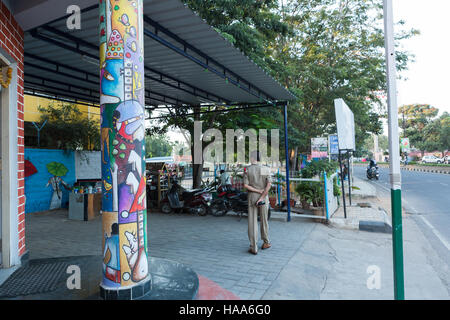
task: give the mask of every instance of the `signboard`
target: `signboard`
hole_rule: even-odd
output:
[[[336,135],[330,135],[329,138],[329,153],[332,154],[339,154],[339,149],[338,136]]]
[[[319,137],[321,138],[312,138],[311,141],[311,154],[312,158],[324,158],[328,157],[328,139],[323,137]]]
[[[401,148],[402,152],[404,152],[409,153],[410,151],[410,143],[409,138],[402,138],[401,141]]]
[[[339,150],[355,150],[355,128],[354,117],[353,113],[350,109],[346,104],[343,99],[334,99],[337,128],[339,145]]]

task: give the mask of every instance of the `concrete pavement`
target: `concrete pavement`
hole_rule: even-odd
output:
[[[402,171],[402,203],[405,214],[413,218],[439,255],[442,256],[448,266],[450,263],[450,198],[448,195],[448,189],[450,185],[450,176],[443,174],[406,171]],[[389,172],[388,169],[380,168],[380,180],[368,182],[375,187],[380,198],[390,198]],[[364,180],[365,173],[365,169],[360,167],[355,167],[355,175]],[[384,206],[387,211],[390,212],[389,201]]]
[[[257,257],[248,253],[247,222],[246,216],[241,220],[236,216],[215,217],[211,216],[202,217],[185,214],[166,215],[158,213],[149,213],[148,221],[149,252],[151,256],[180,262],[190,267],[201,277],[205,277],[242,299],[393,299],[392,260],[392,245],[391,234],[367,232],[351,229],[343,229],[332,224],[327,225],[308,219],[294,219],[289,223],[282,220],[271,220],[269,233],[273,245],[271,249],[259,251]],[[31,259],[91,255],[101,255],[101,217],[89,222],[68,220],[66,209],[36,214],[28,214],[26,218],[27,246]],[[450,273],[446,262],[441,254],[436,251],[413,216],[407,214],[404,218],[404,246],[406,299],[450,299]],[[361,198],[355,202],[370,202],[372,208],[351,207],[351,210],[359,210],[359,215],[366,218],[371,214],[369,209],[376,210],[388,202],[377,188],[375,198],[366,184],[356,183],[360,188]],[[370,289],[366,283],[376,275],[381,287]]]
[[[151,256],[178,261],[193,268],[200,276],[208,278],[242,299],[393,299],[391,235],[334,228],[308,219],[290,222],[270,221],[270,233],[273,248],[262,251],[256,256],[248,254],[247,221],[245,217],[239,222],[236,216],[215,217],[211,216],[202,217],[187,215],[167,215],[151,213],[148,220],[149,250]],[[68,256],[101,254],[101,222],[99,218],[93,221],[83,222],[67,220],[67,212],[63,210],[27,215],[27,241],[31,259]],[[442,281],[443,274],[439,274],[433,267],[441,262],[413,220],[408,217],[405,221],[405,259],[406,297],[414,299],[430,298],[449,299],[448,282]],[[372,290],[367,289],[367,268],[372,265],[378,266],[381,273],[381,288]]]

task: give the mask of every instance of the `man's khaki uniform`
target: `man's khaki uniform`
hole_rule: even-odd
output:
[[[266,243],[270,243],[268,233],[268,215],[269,201],[268,196],[264,199],[265,205],[257,207],[256,204],[261,195],[258,193],[248,191],[248,235],[251,249],[255,252],[257,252],[258,229],[258,222],[257,220],[259,212],[260,218],[261,239]],[[271,182],[270,169],[259,164],[254,164],[248,167],[244,175],[244,184],[263,191],[266,188],[267,184]]]

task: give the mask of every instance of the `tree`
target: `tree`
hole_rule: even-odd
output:
[[[433,152],[439,150],[442,154],[444,157],[447,150],[448,151],[450,147],[450,140],[449,136],[450,132],[450,116],[446,111],[442,116],[428,123],[423,129],[424,140],[423,141],[423,151]]]
[[[174,145],[172,142],[170,142],[166,135],[146,135],[145,141],[146,151],[146,158],[161,157],[166,157],[171,156]]]
[[[51,147],[66,150],[87,150],[92,151],[101,149],[100,136],[100,126],[99,121],[91,120],[79,110],[76,105],[68,103],[60,103],[58,104],[52,103],[46,107],[39,106],[38,109],[41,113],[40,126],[46,121],[48,121],[41,132],[41,146],[46,147]]]
[[[399,108],[399,125],[403,131],[403,137],[408,137],[412,146],[420,150],[423,158],[424,152],[428,149],[433,148],[437,145],[429,138],[427,142],[427,137],[425,129],[439,113],[438,109],[427,104],[412,104],[410,105],[404,105]],[[434,129],[431,125],[427,130],[430,132]]]
[[[182,0],[227,39],[299,98],[289,106],[288,114],[289,122],[290,165],[294,167],[297,152],[310,152],[310,138],[336,132],[333,102],[335,98],[344,98],[355,114],[357,146],[361,146],[369,133],[380,134],[382,127],[379,118],[386,113],[376,93],[386,90],[385,78],[384,35],[382,27],[382,7],[380,1],[370,0],[292,0],[284,1],[272,0]],[[227,113],[225,118],[221,115],[199,115],[195,120],[203,120],[209,128],[217,127],[223,129],[229,126],[243,128],[283,128],[283,115],[280,109],[265,109],[259,111]],[[165,129],[174,126],[186,129],[192,134],[194,117],[182,120],[182,115],[195,111],[199,112],[205,109],[201,106],[189,107],[178,107],[163,124]],[[399,49],[397,53],[398,71],[406,69],[411,55]],[[397,42],[418,33],[414,29],[397,33],[396,38]],[[194,165],[194,175],[200,171]],[[284,156],[284,148],[280,149],[280,155]],[[194,177],[194,185],[199,181]],[[212,107],[212,111],[221,107]]]
[[[355,114],[356,144],[360,148],[369,133],[380,134],[382,129],[380,117],[386,114],[376,93],[386,89],[385,79],[384,34],[382,27],[382,9],[380,1],[362,0],[347,1],[335,0],[288,0],[282,11],[286,21],[295,34],[284,41],[279,41],[277,51],[278,69],[281,82],[290,88],[298,97],[297,102],[291,105],[290,120],[298,130],[294,134],[300,133],[296,138],[301,141],[300,150],[307,153],[310,148],[310,138],[328,133],[336,132],[334,108],[334,99],[343,98]],[[397,52],[397,67],[400,72],[406,68],[410,56],[399,48]],[[396,36],[397,41],[413,36],[417,30],[401,31]],[[288,66],[284,69],[281,65]]]

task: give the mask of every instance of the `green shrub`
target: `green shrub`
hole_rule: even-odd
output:
[[[334,161],[322,160],[318,160],[320,161],[313,161],[306,166],[306,167],[301,170],[301,177],[304,178],[312,178],[324,172],[328,173],[327,174],[327,175],[332,174],[337,170],[339,166],[338,162]]]

